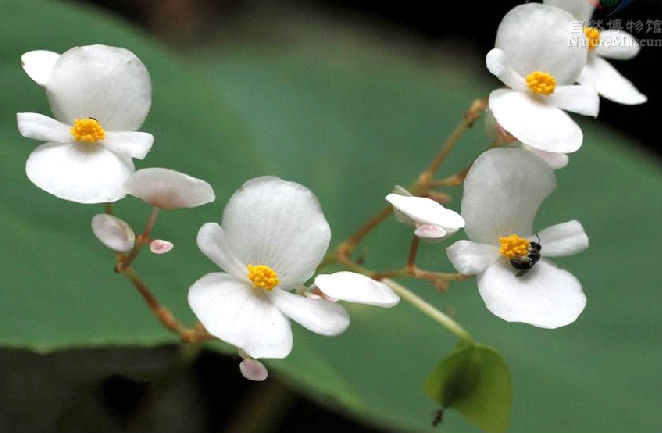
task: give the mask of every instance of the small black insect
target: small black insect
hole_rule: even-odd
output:
[[[520,277],[526,274],[539,260],[541,256],[540,253],[541,249],[540,238],[536,233],[536,237],[538,238],[538,242],[531,241],[528,250],[528,254],[522,256],[518,256],[511,259],[510,262],[513,267],[519,270],[515,277]]]
[[[444,408],[440,407],[438,410],[434,411],[434,417],[432,421],[432,426],[435,427],[438,425],[443,422]]]

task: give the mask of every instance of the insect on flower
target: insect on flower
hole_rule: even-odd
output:
[[[538,242],[531,241],[528,248],[528,254],[520,256],[513,257],[510,261],[511,265],[516,269],[521,270],[516,275],[516,277],[520,277],[527,273],[539,260],[541,256],[540,252],[541,250],[540,238],[538,234],[536,234],[537,239],[538,237]]]

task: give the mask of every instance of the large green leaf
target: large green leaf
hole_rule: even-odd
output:
[[[230,110],[210,94],[211,89],[180,61],[128,26],[100,13],[50,1],[0,1],[0,27],[4,30],[0,45],[0,67],[2,71],[2,103],[0,107],[0,139],[1,145],[0,196],[0,241],[3,246],[2,271],[0,342],[6,345],[25,346],[46,350],[74,345],[125,344],[155,344],[176,339],[158,325],[130,284],[114,272],[112,255],[91,235],[90,222],[93,215],[103,211],[102,205],[88,206],[59,200],[33,186],[25,175],[24,164],[30,152],[40,143],[20,137],[16,127],[16,112],[31,111],[50,114],[44,90],[31,81],[20,67],[20,55],[28,50],[43,49],[61,52],[73,46],[100,42],[128,48],[137,54],[147,66],[153,81],[153,106],[143,129],[155,135],[155,145],[145,160],[135,162],[138,167],[163,166],[179,170],[210,181],[221,202],[247,177],[262,173],[260,165],[250,153],[241,127]],[[195,245],[195,234],[203,223],[218,218],[220,207],[207,206],[189,211],[163,212],[157,224],[156,235],[177,244],[172,254],[160,257],[141,257],[137,266],[151,276],[145,279],[163,302],[188,321],[194,320],[185,303],[187,287],[208,269],[207,262]],[[116,208],[138,231],[151,211],[136,199],[129,198],[118,203]]]
[[[385,203],[383,198],[395,184],[407,184],[428,161],[474,97],[483,97],[497,82],[487,83],[482,58],[444,52],[444,63],[415,59],[407,49],[366,43],[362,36],[322,21],[303,32],[296,22],[265,17],[241,25],[253,35],[262,34],[264,23],[269,23],[269,34],[282,44],[213,45],[185,64],[126,27],[97,13],[46,0],[0,0],[1,56],[3,102],[0,106],[0,199],[0,243],[3,247],[0,334],[2,344],[43,350],[104,344],[151,345],[175,339],[159,326],[128,283],[112,272],[112,258],[90,234],[89,221],[98,208],[59,201],[34,187],[24,176],[23,163],[36,143],[21,138],[15,130],[15,111],[49,111],[42,91],[19,69],[18,58],[23,51],[40,48],[60,51],[74,45],[99,42],[124,46],[139,54],[150,70],[154,83],[154,105],[144,129],[156,135],[155,147],[141,166],[168,166],[208,180],[216,190],[218,202],[200,209],[162,213],[154,235],[176,242],[176,249],[167,256],[141,256],[136,265],[159,298],[184,320],[193,321],[185,301],[186,289],[198,277],[216,268],[195,248],[194,236],[201,223],[217,219],[230,193],[247,178],[263,172],[302,182],[317,192],[334,231],[333,243],[337,243]],[[536,229],[576,217],[585,225],[592,247],[582,254],[556,261],[579,277],[590,301],[576,324],[554,331],[506,323],[486,312],[472,280],[456,284],[443,296],[424,283],[409,284],[418,294],[457,317],[476,339],[498,349],[511,367],[514,394],[511,431],[529,432],[586,431],[655,431],[661,423],[658,410],[662,392],[657,383],[662,354],[656,342],[662,330],[659,254],[662,174],[655,160],[636,151],[630,140],[597,122],[584,122],[584,147],[559,174],[559,187],[541,209]],[[390,310],[349,306],[353,326],[340,337],[329,339],[297,329],[292,357],[270,364],[320,400],[340,406],[377,423],[410,430],[429,430],[435,406],[421,391],[421,385],[438,361],[453,351],[455,339],[405,303]],[[411,230],[389,220],[365,242],[366,266],[378,268],[400,265],[405,260]],[[486,145],[480,126],[464,136],[442,170],[447,175],[468,165]],[[420,264],[440,270],[450,270],[441,245],[424,245]],[[119,202],[118,211],[137,227],[149,211],[134,199]],[[450,431],[478,431],[450,410],[442,427]],[[205,72],[194,74],[189,65],[196,62]],[[223,103],[238,113],[239,123]],[[204,75],[216,86],[206,86]],[[461,191],[450,191],[457,200]]]

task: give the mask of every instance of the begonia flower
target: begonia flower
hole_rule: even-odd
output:
[[[534,233],[532,227],[537,210],[543,201],[555,188],[556,180],[552,169],[540,159],[524,149],[491,149],[481,155],[472,166],[466,178],[461,208],[466,223],[465,230],[469,239],[456,242],[445,250],[454,267],[462,274],[477,275],[479,292],[487,308],[498,317],[510,322],[521,322],[544,328],[556,328],[573,323],[584,309],[586,301],[581,284],[572,274],[548,261],[547,257],[571,255],[588,248],[588,239],[581,224],[575,220],[552,226]]]
[[[599,98],[592,86],[574,85],[587,60],[587,50],[571,46],[569,40],[574,20],[571,14],[556,7],[534,3],[527,3],[511,9],[503,19],[498,29],[494,48],[487,54],[486,65],[489,71],[501,80],[508,88],[491,91],[489,98],[489,107],[499,125],[523,143],[542,151],[554,153],[567,153],[577,151],[582,143],[582,131],[564,110],[597,117],[599,106]]]
[[[211,186],[205,181],[174,170],[162,168],[147,168],[138,170],[128,178],[124,184],[124,192],[134,196],[155,207],[167,210],[196,207],[214,201],[216,197]]]
[[[415,235],[421,238],[433,241],[438,241],[464,227],[464,220],[459,214],[447,208],[435,201],[429,198],[404,195],[401,193],[391,193],[386,196],[386,200],[394,207],[394,214],[399,221],[405,224],[410,225],[416,228]]]
[[[602,30],[589,25],[595,6],[592,2],[584,0],[544,0],[545,4],[558,7],[568,11],[579,21],[583,24],[583,32],[584,40],[588,49],[588,57],[586,66],[582,70],[576,82],[593,86],[599,94],[608,99],[618,103],[630,105],[641,104],[647,101],[646,96],[639,92],[633,84],[619,73],[605,58],[619,60],[627,60],[636,56],[640,49],[639,43],[633,36],[623,30],[615,29]]]
[[[141,61],[129,50],[103,45],[92,45],[72,48],[61,55],[42,50],[25,53],[22,57],[23,68],[33,80],[45,88],[54,118],[31,112],[17,113],[18,129],[22,136],[46,142],[31,153],[26,163],[26,175],[36,186],[62,199],[83,203],[115,202],[125,196],[122,183],[135,171],[132,158],[144,159],[153,144],[153,135],[138,130],[147,116],[151,102],[151,86],[149,74]]]
[[[208,223],[202,226],[197,237],[197,243],[202,252],[223,269],[226,273],[210,273],[195,282],[189,290],[188,301],[193,311],[210,334],[239,348],[252,358],[285,358],[290,352],[294,341],[288,318],[319,334],[330,336],[341,334],[349,326],[349,317],[342,306],[324,299],[312,299],[288,291],[300,287],[312,276],[325,254],[332,234],[316,196],[302,185],[272,177],[260,177],[248,181],[232,196],[225,208],[220,225],[216,223]]]
[[[104,245],[113,250],[119,252],[127,252],[132,249],[135,243],[135,234],[128,223],[114,216],[106,214],[97,214],[92,219],[91,226],[94,234]]]

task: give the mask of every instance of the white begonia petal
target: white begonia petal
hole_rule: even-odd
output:
[[[647,97],[639,92],[633,84],[625,78],[607,61],[597,56],[591,56],[587,65],[578,79],[579,82],[588,85],[593,86],[599,94],[608,99],[618,103],[630,105],[641,104],[647,101]]]
[[[586,298],[580,282],[570,273],[542,259],[529,271],[520,277],[516,277],[516,272],[508,265],[506,260],[501,260],[488,267],[485,271],[478,276],[478,282],[479,292],[487,308],[495,315],[509,322],[521,322],[544,328],[552,329],[567,325],[575,321],[586,305]]]
[[[528,3],[514,7],[506,14],[500,24],[496,36],[495,47],[504,51],[509,64],[520,76],[525,77],[536,70],[549,73],[555,78],[557,85],[573,84],[586,62],[587,51],[570,45],[570,37],[577,24],[575,18],[569,13],[564,10],[554,7],[535,3]]]
[[[136,171],[124,184],[124,188],[127,193],[139,198],[152,206],[167,210],[196,207],[214,201],[215,195],[210,185],[202,180],[174,170],[162,168],[147,168]]]
[[[309,298],[288,292],[281,289],[276,288],[271,291],[266,292],[271,301],[281,312],[307,329],[318,334],[329,336],[335,336],[345,331],[350,323],[350,319],[347,313],[343,307],[329,300]]]
[[[22,67],[29,77],[38,84],[42,86],[46,86],[53,67],[60,56],[60,54],[54,52],[43,50],[37,50],[33,51],[27,52],[21,56],[21,63]]]
[[[94,235],[106,246],[114,251],[123,252],[127,252],[133,248],[135,241],[135,234],[129,225],[124,221],[116,217],[106,214],[97,214],[92,219],[91,225]]]
[[[461,205],[462,213],[466,223],[465,230],[470,240],[480,243],[497,245],[500,237],[515,234],[526,236],[531,234],[532,224],[538,209],[542,202],[556,188],[556,179],[553,171],[543,160],[523,149],[511,148],[490,149],[479,156],[470,169],[464,182],[464,193]]]
[[[565,110],[588,116],[598,117],[599,107],[600,102],[598,93],[593,86],[587,85],[566,85],[564,86],[558,86],[553,94],[549,95],[546,99],[548,103]]]
[[[41,141],[46,141],[58,143],[71,143],[75,140],[71,133],[70,126],[44,115],[37,113],[24,112],[22,113],[17,113],[17,123],[20,134],[25,137]]]
[[[222,269],[236,278],[249,284],[247,265],[240,262],[235,256],[226,238],[225,233],[218,223],[206,223],[200,229],[197,235],[196,242],[201,251],[210,259]]]
[[[547,162],[550,167],[554,169],[558,169],[563,168],[568,165],[569,159],[568,155],[564,153],[555,153],[542,151],[532,147],[522,144],[523,148],[533,153],[539,157],[546,162]]]
[[[627,60],[633,58],[639,53],[640,47],[635,37],[625,31],[619,30],[604,30],[600,32],[600,43],[594,48],[594,54],[601,57],[619,60]]]
[[[241,373],[246,379],[254,381],[263,381],[267,379],[268,375],[268,371],[264,365],[259,361],[254,359],[248,358],[250,359],[245,359],[239,364],[239,368]]]
[[[72,48],[61,55],[53,67],[46,86],[47,96],[56,119],[68,124],[73,124],[74,120],[91,117],[97,120],[106,131],[133,131],[138,129],[146,118],[151,102],[151,84],[148,72],[144,65],[133,53],[126,49],[101,45],[91,45]]]
[[[232,196],[225,208],[221,223],[225,238],[231,250],[240,262],[249,265],[266,265],[277,273],[280,282],[279,287],[287,289],[300,286],[311,277],[327,250],[331,235],[330,227],[322,211],[316,196],[308,189],[301,185],[274,177],[260,177],[248,181]]]
[[[429,242],[438,242],[445,238],[449,233],[441,227],[436,225],[430,224],[421,224],[416,227],[414,235]]]
[[[456,242],[446,249],[446,253],[449,259],[457,271],[465,275],[476,275],[483,271],[489,266],[499,259],[499,247],[493,244],[474,243],[470,241],[462,240]]]
[[[326,295],[332,298],[345,301],[383,307],[391,307],[397,304],[401,298],[389,287],[385,284],[374,280],[366,276],[357,273],[345,271],[330,274],[321,274],[316,277],[314,283],[317,288]]]
[[[538,235],[542,247],[540,252],[543,257],[559,256],[563,256],[575,254],[584,250],[589,247],[589,240],[581,224],[576,219],[549,227],[539,232]],[[538,238],[532,237],[532,241]]]
[[[292,350],[293,338],[289,321],[270,300],[262,289],[256,289],[248,283],[237,280],[228,274],[218,273],[210,273],[195,282],[189,289],[188,300],[190,307],[209,333],[241,349],[253,358],[285,358]]]
[[[523,91],[527,91],[528,87],[524,78],[515,71],[507,62],[507,56],[505,52],[498,48],[494,48],[486,55],[486,65],[488,70],[510,88],[514,90]]]
[[[419,197],[411,197],[395,194],[388,194],[385,199],[397,209],[417,224],[430,224],[442,227],[449,235],[464,227],[464,220],[458,213],[446,208],[437,202],[429,198]]]
[[[571,14],[578,20],[584,24],[588,24],[594,11],[595,7],[590,0],[544,0],[543,3],[547,5],[558,7],[567,11]]]
[[[125,181],[134,171],[134,167],[130,159],[121,157],[105,148],[97,143],[74,143],[70,144],[46,143],[33,150],[26,163],[26,172],[29,179],[37,186],[45,191],[65,200],[82,203],[95,203],[114,202],[124,197],[125,193],[122,186]]]
[[[582,144],[583,134],[578,125],[562,110],[545,102],[544,97],[529,94],[506,89],[497,89],[489,94],[489,106],[497,122],[506,130],[520,141],[528,145],[547,152],[568,153],[578,150]]]
[[[127,155],[133,158],[142,159],[145,157],[151,148],[154,141],[153,135],[148,133],[136,131],[123,131],[119,132],[115,131],[105,131],[105,137],[101,142],[105,147],[114,152]]]

